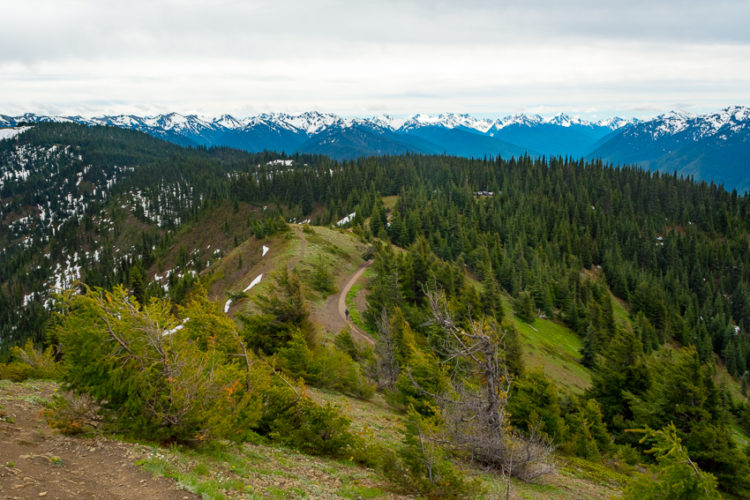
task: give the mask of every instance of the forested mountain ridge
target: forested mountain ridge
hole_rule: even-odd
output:
[[[264,167],[269,172],[285,168],[285,163],[266,165],[278,155],[254,155],[227,149],[203,150],[182,148],[138,132],[117,128],[52,123],[37,125],[9,140],[0,141],[0,254],[3,258],[0,267],[0,351],[7,353],[10,345],[29,336],[41,340],[50,288],[68,288],[78,279],[93,284],[110,286],[121,281],[130,281],[150,268],[155,252],[168,246],[175,231],[195,219],[205,207],[227,197],[232,172]],[[216,248],[189,249],[194,254],[180,258],[182,269],[174,269],[174,276],[166,276],[173,287],[189,268],[218,256]]]
[[[386,115],[365,118],[344,118],[331,114],[309,112],[296,115],[275,113],[239,118],[228,115],[210,118],[172,113],[146,117],[131,115],[122,115],[87,118],[76,116],[62,117],[27,114],[13,117],[0,114],[0,127],[12,127],[19,124],[56,121],[95,125],[108,125],[137,130],[159,138],[185,146],[226,146],[253,152],[269,151],[323,154],[338,159],[410,153],[441,154],[478,158],[500,155],[506,158],[523,154],[598,159],[612,162],[617,165],[638,165],[649,170],[683,175],[723,184],[728,189],[747,190],[750,185],[748,175],[750,112],[747,107],[733,106],[717,112],[700,115],[672,112],[647,120],[625,120],[616,117],[595,123],[562,114],[547,118],[536,115],[514,115],[494,120],[447,113],[435,116],[416,114],[402,120]]]
[[[576,333],[582,344],[579,361],[591,370],[593,382],[583,396],[556,395],[554,384],[514,363],[519,347],[512,328],[502,326],[509,372],[517,382],[510,397],[511,421],[522,433],[536,425],[566,453],[593,459],[608,454],[636,454],[639,438],[625,431],[634,427],[664,428],[674,421],[680,438],[700,467],[716,475],[723,489],[746,496],[747,457],[732,441],[730,427],[749,428],[747,409],[714,383],[712,369],[721,361],[738,380],[746,380],[750,353],[750,199],[716,186],[630,168],[613,168],[596,161],[532,158],[471,160],[457,157],[405,155],[338,162],[319,156],[254,155],[230,149],[184,149],[135,132],[112,127],[87,127],[74,124],[41,124],[0,144],[4,228],[22,219],[3,234],[5,256],[2,269],[3,346],[31,337],[41,341],[45,334],[45,290],[60,266],[90,284],[110,288],[121,282],[129,289],[73,300],[86,311],[113,300],[125,315],[133,296],[139,304],[165,297],[186,308],[180,324],[158,308],[128,314],[156,314],[161,324],[184,325],[185,335],[203,335],[186,320],[202,313],[201,301],[185,303],[187,290],[201,291],[192,280],[226,252],[249,238],[286,230],[286,222],[309,220],[314,225],[330,226],[350,214],[342,223],[374,248],[373,274],[362,319],[379,340],[393,333],[391,364],[401,369],[371,376],[392,395],[392,405],[430,418],[440,399],[425,398],[411,383],[409,375],[425,388],[471,394],[472,386],[450,386],[457,380],[481,380],[476,364],[464,355],[460,364],[442,364],[451,357],[445,338],[454,326],[473,333],[480,320],[490,330],[512,316],[532,324],[540,315]],[[292,273],[273,285],[280,296],[257,302],[262,313],[242,321],[242,337],[259,356],[278,356],[285,374],[325,384],[315,358],[344,363],[336,350],[315,351],[309,319],[284,304],[303,304],[300,280]],[[342,340],[337,345],[353,359],[350,393],[367,394],[367,357]],[[222,248],[188,245],[186,236],[204,217],[224,236]],[[229,333],[235,327],[212,305],[210,320],[196,325],[218,324]],[[627,304],[627,322],[616,322],[612,294]],[[155,282],[161,260],[171,273],[169,287]],[[70,316],[69,325],[89,328],[81,318]],[[452,321],[436,324],[436,313],[449,315]],[[497,466],[499,458],[489,453],[484,459]],[[376,350],[375,359],[388,358],[386,351]]]

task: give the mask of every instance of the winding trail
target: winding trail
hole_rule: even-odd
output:
[[[367,343],[374,346],[375,342],[373,338],[366,332],[353,323],[353,321],[348,321],[346,315],[346,297],[350,290],[366,270],[374,261],[370,260],[361,265],[340,290],[338,294],[333,296],[337,304],[337,310],[339,317],[343,321],[345,325],[348,324],[354,336]]]

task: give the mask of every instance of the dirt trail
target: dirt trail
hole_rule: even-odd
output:
[[[346,297],[348,293],[365,271],[372,264],[371,260],[360,265],[356,271],[350,276],[346,278],[344,283],[339,283],[339,292],[328,297],[323,307],[319,310],[313,313],[314,320],[325,327],[329,332],[338,332],[348,325],[354,338],[371,345],[375,344],[374,339],[366,332],[355,325],[351,320],[347,321],[346,314]]]
[[[295,233],[300,239],[300,247],[299,254],[288,261],[288,267],[291,271],[305,256],[307,242],[302,229],[298,226],[292,226]]]
[[[346,299],[347,295],[351,289],[370,265],[374,262],[370,260],[361,265],[344,286],[339,293],[337,301],[339,317],[348,323],[354,335],[364,341],[372,345],[376,344],[374,340],[370,335],[350,321],[349,322],[346,313]]]
[[[64,436],[49,428],[41,415],[43,398],[51,397],[56,386],[48,381],[31,383],[0,385],[0,496],[4,499],[29,499],[33,498],[68,499],[200,499],[197,495],[181,489],[173,480],[154,477],[134,464],[137,460],[148,458],[152,450],[146,446],[117,442],[102,438],[76,438]]]

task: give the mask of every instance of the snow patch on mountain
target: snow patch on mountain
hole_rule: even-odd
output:
[[[591,123],[580,118],[576,117],[572,117],[564,113],[560,113],[554,116],[543,120],[542,123],[557,125],[565,128],[575,125],[591,126]]]
[[[309,112],[298,115],[284,115],[284,122],[294,127],[295,129],[303,131],[308,134],[313,134],[324,130],[337,123],[342,121],[340,118],[332,114],[324,114],[317,112]]]
[[[638,135],[645,134],[654,140],[679,134],[689,140],[696,141],[709,137],[717,135],[721,138],[726,140],[729,135],[738,133],[746,128],[750,127],[750,108],[741,106],[734,106],[723,109],[718,112],[701,115],[696,115],[679,111],[673,111],[658,116],[652,119],[636,123],[637,127],[634,127],[627,131],[629,135]]]
[[[395,131],[403,127],[404,124],[407,120],[407,118],[395,118],[386,114],[382,114],[368,119],[361,120],[364,122],[368,122],[368,121],[374,125],[391,131]]]
[[[350,223],[354,218],[356,214],[356,212],[352,212],[343,218],[339,220],[336,224],[336,226],[343,226]]]
[[[475,130],[482,133],[486,133],[494,123],[490,120],[486,119],[478,119],[467,114],[462,114],[444,113],[437,115],[427,115],[422,113],[413,115],[404,121],[404,123],[396,130],[407,130],[427,126],[437,126],[452,129],[460,127]]]
[[[532,127],[536,126],[542,123],[544,119],[539,115],[534,115],[516,114],[514,115],[509,115],[505,117],[496,119],[490,128],[490,133],[514,125]]]
[[[614,117],[610,118],[596,122],[595,121],[595,125],[608,128],[612,130],[616,130],[626,126],[627,125],[640,122],[636,119],[627,120],[617,116]]]

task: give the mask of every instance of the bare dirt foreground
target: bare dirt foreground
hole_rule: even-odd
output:
[[[122,443],[102,438],[75,438],[64,436],[49,428],[42,415],[45,398],[51,398],[56,387],[54,383],[35,381],[15,385],[0,380],[0,498],[5,499],[177,499],[196,499],[201,497],[182,489],[172,480],[154,477],[135,465],[136,461],[152,456],[152,449],[142,445]]]

